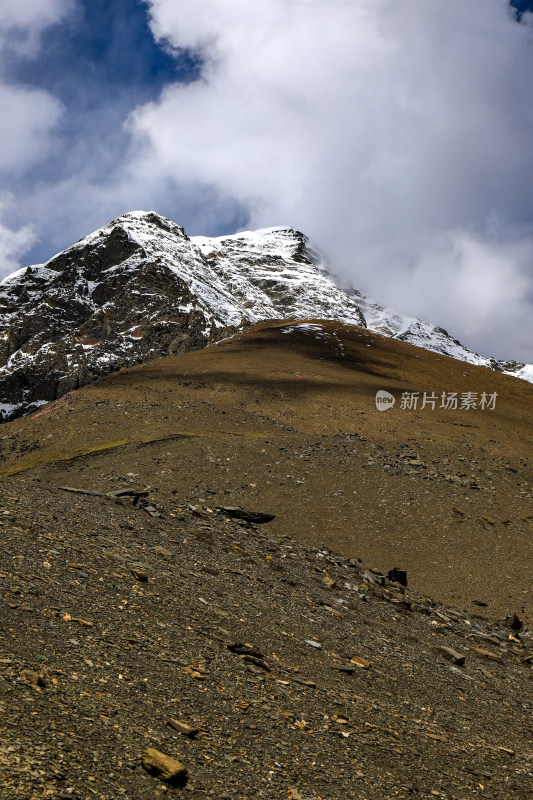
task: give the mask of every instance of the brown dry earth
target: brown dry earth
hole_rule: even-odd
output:
[[[70,395],[41,414],[1,426],[0,517],[3,545],[0,561],[0,799],[160,797],[281,798],[324,800],[407,798],[530,798],[533,792],[531,582],[531,385],[356,329],[324,322],[324,334],[265,323],[214,347],[125,371]],[[498,392],[495,410],[399,409],[400,392]],[[174,788],[144,770],[140,759],[149,746],[179,759],[188,769],[188,784]],[[236,506],[276,514],[272,522],[259,526],[226,517],[216,506]],[[398,397],[393,410],[377,412],[373,398],[380,388]],[[383,577],[393,565],[408,570],[409,590]],[[136,503],[110,495],[125,489],[149,492]],[[172,718],[199,731],[190,738],[167,724]]]
[[[324,544],[350,557],[360,557],[385,572],[394,566],[407,569],[410,585],[440,600],[474,611],[473,601],[486,602],[488,615],[518,612],[529,618],[532,612],[533,510],[531,502],[533,434],[533,387],[526,382],[447,358],[350,326],[324,322],[329,337],[300,330],[286,333],[287,325],[264,323],[219,345],[128,370],[67,396],[49,412],[2,426],[0,475],[14,472],[53,486],[65,484],[93,489],[131,481],[149,486],[162,502],[186,501],[273,509],[276,519],[271,529],[311,545]],[[495,411],[481,410],[399,409],[401,392],[498,394]],[[375,409],[375,393],[383,388],[397,397],[395,408],[384,413]]]

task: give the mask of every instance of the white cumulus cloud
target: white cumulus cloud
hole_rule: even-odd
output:
[[[61,103],[48,92],[12,83],[3,78],[3,61],[6,49],[13,48],[26,57],[35,55],[39,47],[39,34],[49,25],[60,20],[74,8],[74,0],[3,0],[0,4],[0,106],[2,118],[2,131],[0,153],[0,174],[4,180],[16,182],[33,166],[47,156],[52,143],[54,130],[62,117],[63,109]],[[20,266],[18,259],[24,255],[36,241],[33,228],[27,225],[15,230],[11,229],[7,224],[0,224],[0,278]],[[0,197],[0,216],[17,202],[13,194],[3,193]]]
[[[19,258],[26,253],[35,242],[35,235],[31,226],[27,225],[17,230],[13,230],[9,227],[1,222],[3,216],[13,202],[13,197],[8,193],[0,193],[0,280],[9,274],[17,270],[20,266]]]
[[[148,0],[153,34],[171,49],[195,49],[203,58],[202,78],[189,85],[170,85],[158,101],[137,109],[128,122],[135,142],[131,167],[138,180],[205,185],[247,208],[251,225],[291,224],[307,233],[356,286],[393,305],[442,325],[472,348],[500,357],[532,358],[533,317],[531,313],[533,233],[533,82],[533,30],[527,14],[519,26],[505,0],[291,0]]]
[[[3,115],[2,128],[2,145],[0,149],[0,171],[25,171],[44,156],[51,143],[50,136],[62,115],[62,107],[58,100],[44,91],[0,83],[0,106]]]

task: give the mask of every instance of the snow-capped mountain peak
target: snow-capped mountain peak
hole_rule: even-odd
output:
[[[330,273],[327,264],[302,233],[283,226],[218,237],[188,237],[182,227],[154,212],[135,211],[122,215],[43,264],[20,269],[0,283],[0,410],[5,418],[13,417],[119,368],[162,356],[206,346],[247,324],[267,319],[331,319],[364,327],[470,363],[486,365],[533,381],[532,365],[502,363],[473,354],[443,330],[422,321],[394,313],[356,291],[341,288]]]

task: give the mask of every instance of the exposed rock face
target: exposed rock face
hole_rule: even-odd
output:
[[[0,289],[0,398],[6,418],[31,409],[33,404],[51,400],[112,371],[160,356],[202,347],[234,330],[240,319],[239,313],[223,317],[203,302],[188,280],[173,269],[164,257],[134,236],[137,219],[124,216],[41,266],[27,268],[4,282]],[[139,223],[139,229],[156,228],[172,240],[176,262],[186,261],[191,271],[204,266],[204,260],[180,227],[168,223],[167,229],[159,229],[164,220],[146,215]]]
[[[211,239],[204,237],[189,238],[180,226],[152,212],[134,212],[121,216],[42,265],[27,267],[6,278],[0,286],[0,419],[14,418],[110,372],[162,356],[198,349],[229,335],[244,325],[266,319],[332,319],[363,326],[457,358],[520,375],[523,364],[500,364],[473,354],[437,327],[392,314],[353,290],[344,290],[335,284],[319,254],[312,249],[304,235],[291,229],[276,228]]]

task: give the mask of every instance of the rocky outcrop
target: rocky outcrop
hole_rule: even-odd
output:
[[[28,268],[7,279],[0,288],[0,408],[6,418],[18,415],[120,368],[130,366],[153,358],[203,347],[233,331],[240,318],[236,316],[229,324],[201,301],[188,282],[155,253],[136,240],[125,216],[41,266]],[[192,248],[182,229],[169,224],[168,235],[172,235],[186,252]],[[154,226],[154,222],[146,218],[146,225]]]

